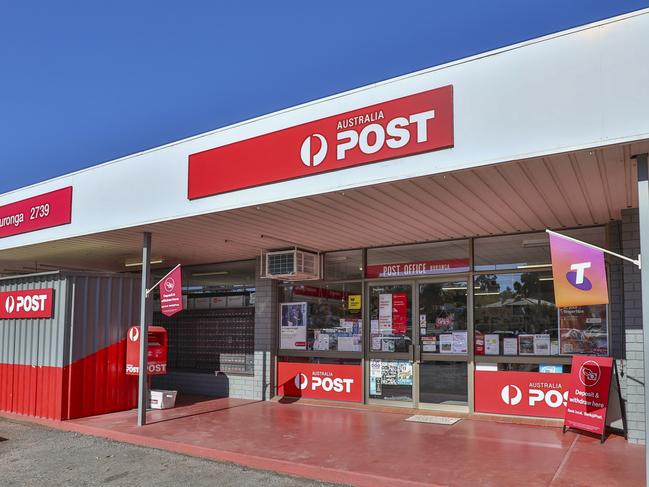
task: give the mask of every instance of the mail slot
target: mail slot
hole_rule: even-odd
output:
[[[167,332],[165,328],[157,326],[148,326],[148,375],[161,375],[166,374],[167,358]],[[127,337],[126,362],[126,375],[138,375],[140,363],[140,326],[133,326],[128,330]]]

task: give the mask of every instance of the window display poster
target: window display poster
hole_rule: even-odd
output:
[[[382,340],[381,336],[372,336],[371,341],[371,350],[374,351],[381,351],[382,347]]]
[[[397,366],[398,370],[397,375],[397,385],[412,385],[412,372],[413,370],[411,361],[397,361]]]
[[[359,294],[350,294],[348,297],[348,310],[351,311],[357,311],[361,310],[361,295]]]
[[[503,342],[504,355],[517,355],[518,353],[518,342],[516,338],[505,338],[504,337]]]
[[[314,335],[314,339],[313,350],[324,351],[329,350],[330,346],[330,338],[329,334],[320,332],[321,331],[316,330]]]
[[[487,334],[484,336],[485,344],[485,355],[499,355],[500,352],[499,347],[499,335],[495,334]]]
[[[307,304],[306,302],[299,302],[295,303],[281,303],[280,348],[288,350],[306,350],[306,344]]]
[[[529,334],[523,334],[518,336],[519,344],[519,355],[534,355],[534,339],[535,335]]]
[[[391,339],[382,339],[382,351],[387,352],[394,352],[395,350],[395,344],[393,340]]]
[[[381,377],[381,360],[370,359],[370,377]]]
[[[392,333],[392,294],[379,294],[379,331],[382,333]]]
[[[422,337],[422,351],[425,352],[429,352],[436,353],[437,351],[437,337],[435,336],[431,336],[429,337]]]
[[[533,341],[534,355],[550,355],[550,335],[544,334],[535,334]]]
[[[440,337],[440,353],[452,353],[453,347],[453,335],[451,334],[441,334]]]
[[[382,378],[381,382],[385,385],[398,385],[399,365],[399,361],[387,360],[389,361],[382,361]]]
[[[452,332],[452,353],[467,353],[467,332]]]
[[[393,311],[392,320],[392,333],[397,334],[406,334],[407,326],[407,318],[408,302],[406,293],[394,293],[392,296],[392,307]]]
[[[355,336],[351,336],[347,337],[341,336],[338,337],[338,351],[353,351],[351,352],[361,351],[361,339],[359,335]]]
[[[379,320],[372,319],[371,321],[370,319],[370,333],[373,334],[379,334]]]
[[[559,348],[561,354],[581,354],[608,355],[607,305],[593,305],[592,306],[570,307],[560,308],[558,312],[559,316]]]

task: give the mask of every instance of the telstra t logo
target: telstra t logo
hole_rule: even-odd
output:
[[[592,289],[592,284],[590,280],[585,276],[585,270],[591,268],[592,262],[582,262],[578,263],[572,264],[570,268],[571,270],[566,274],[566,278],[571,285],[576,288],[580,290],[587,291]]]

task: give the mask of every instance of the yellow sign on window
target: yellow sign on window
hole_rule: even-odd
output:
[[[361,308],[361,295],[359,294],[355,294],[353,295],[349,295],[348,298],[348,309],[351,310],[360,310]]]

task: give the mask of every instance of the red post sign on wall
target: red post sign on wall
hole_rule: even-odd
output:
[[[558,418],[563,418],[570,380],[570,374],[526,372],[491,371],[475,371],[475,412]]]
[[[0,207],[0,238],[71,223],[72,196],[72,187],[67,187],[62,189],[5,205]]]
[[[606,415],[608,406],[613,366],[613,359],[609,357],[579,356],[572,357],[571,379],[564,419],[564,426],[574,428],[602,435],[605,431]]]
[[[4,292],[0,292],[0,319],[45,318],[51,318],[53,314],[53,288],[46,288],[44,289]]]
[[[341,365],[279,362],[277,370],[278,392],[279,396],[299,397],[356,402],[362,402],[363,398],[362,377],[362,367],[358,365]]]
[[[219,147],[189,156],[188,198],[193,199],[336,170],[398,157],[452,147],[454,143],[453,126],[453,89],[450,85],[358,109]]]

